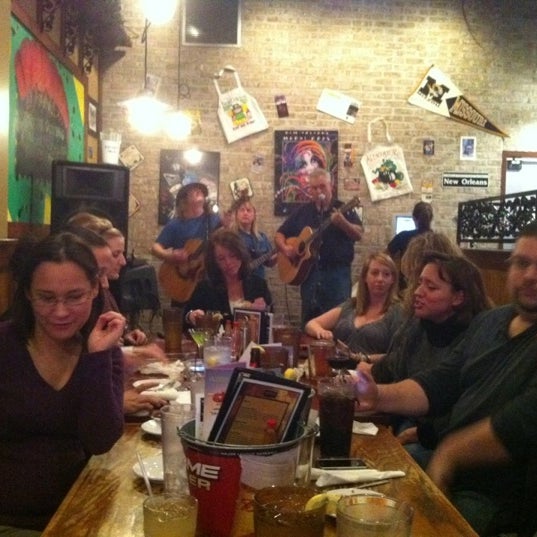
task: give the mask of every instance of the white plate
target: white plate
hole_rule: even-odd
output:
[[[144,466],[147,474],[150,481],[157,483],[163,483],[163,465],[162,454],[161,452],[157,454],[143,459]],[[143,478],[139,463],[137,461],[132,468],[134,473],[138,477]]]
[[[152,419],[147,421],[146,421],[141,424],[141,429],[146,433],[157,436],[162,436],[161,421],[159,420]]]
[[[359,495],[369,496],[384,497],[385,495],[376,491],[368,489],[358,488],[342,488],[340,489],[334,489],[326,491],[329,501],[327,508],[327,516],[336,517],[336,506],[337,502],[342,496]]]
[[[140,387],[156,387],[165,383],[169,382],[171,380],[168,378],[152,378],[150,379],[143,379],[133,382],[133,387],[137,388]]]

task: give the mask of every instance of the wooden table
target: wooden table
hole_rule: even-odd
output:
[[[145,457],[157,453],[160,448],[159,440],[143,433],[137,423],[127,423],[123,436],[108,454],[92,457],[43,533],[41,537],[143,537],[142,504],[147,495],[142,479],[135,477],[132,468],[136,461],[136,449]],[[395,439],[388,429],[381,426],[377,436],[354,435],[351,455],[363,458],[370,466],[382,470],[402,470],[407,473],[405,477],[392,480],[386,484],[374,489],[399,499],[404,499],[414,506],[415,513],[411,536],[416,537],[468,537],[477,535],[468,524]],[[232,537],[253,537],[251,516],[240,516],[244,522]],[[335,523],[327,519],[325,537],[335,537]]]

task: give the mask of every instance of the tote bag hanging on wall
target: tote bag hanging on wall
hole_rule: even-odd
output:
[[[218,117],[228,143],[231,143],[248,136],[267,129],[268,123],[255,98],[248,94],[243,88],[238,74],[233,67],[227,66],[212,78],[219,98],[218,111]],[[233,73],[237,87],[222,93],[218,81],[225,73]]]
[[[362,157],[361,162],[371,198],[373,202],[406,194],[413,191],[412,185],[409,178],[403,151],[401,147],[393,143],[384,118],[377,118],[368,123],[368,148]],[[385,143],[378,145],[372,145],[371,127],[374,122],[380,122],[384,125]]]

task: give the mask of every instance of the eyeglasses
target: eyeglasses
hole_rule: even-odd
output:
[[[86,291],[74,292],[62,297],[58,297],[54,295],[42,294],[38,293],[30,299],[32,303],[36,308],[43,309],[52,309],[61,303],[67,308],[74,308],[83,305],[89,300],[92,295],[92,290]]]

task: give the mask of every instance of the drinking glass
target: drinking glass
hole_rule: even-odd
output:
[[[191,337],[195,343],[197,347],[198,351],[194,365],[194,370],[197,371],[197,363],[198,359],[203,364],[203,351],[204,345],[207,339],[211,336],[211,332],[209,330],[201,328],[192,328],[188,330]],[[191,380],[195,381],[202,377],[199,373],[195,372],[192,376]]]
[[[144,537],[194,537],[196,532],[198,500],[189,494],[171,494],[165,493],[148,497],[144,502],[143,506],[144,520]]]
[[[293,486],[277,486],[261,489],[255,493],[253,502],[254,510],[254,529],[255,537],[322,537],[324,530],[324,522],[326,510],[326,501],[320,502],[318,506],[311,509],[305,510],[306,503],[311,498],[316,495],[317,491],[311,487]]]
[[[391,498],[359,495],[361,496],[342,496],[337,504],[337,537],[409,537],[411,528],[414,510],[409,504]]]

